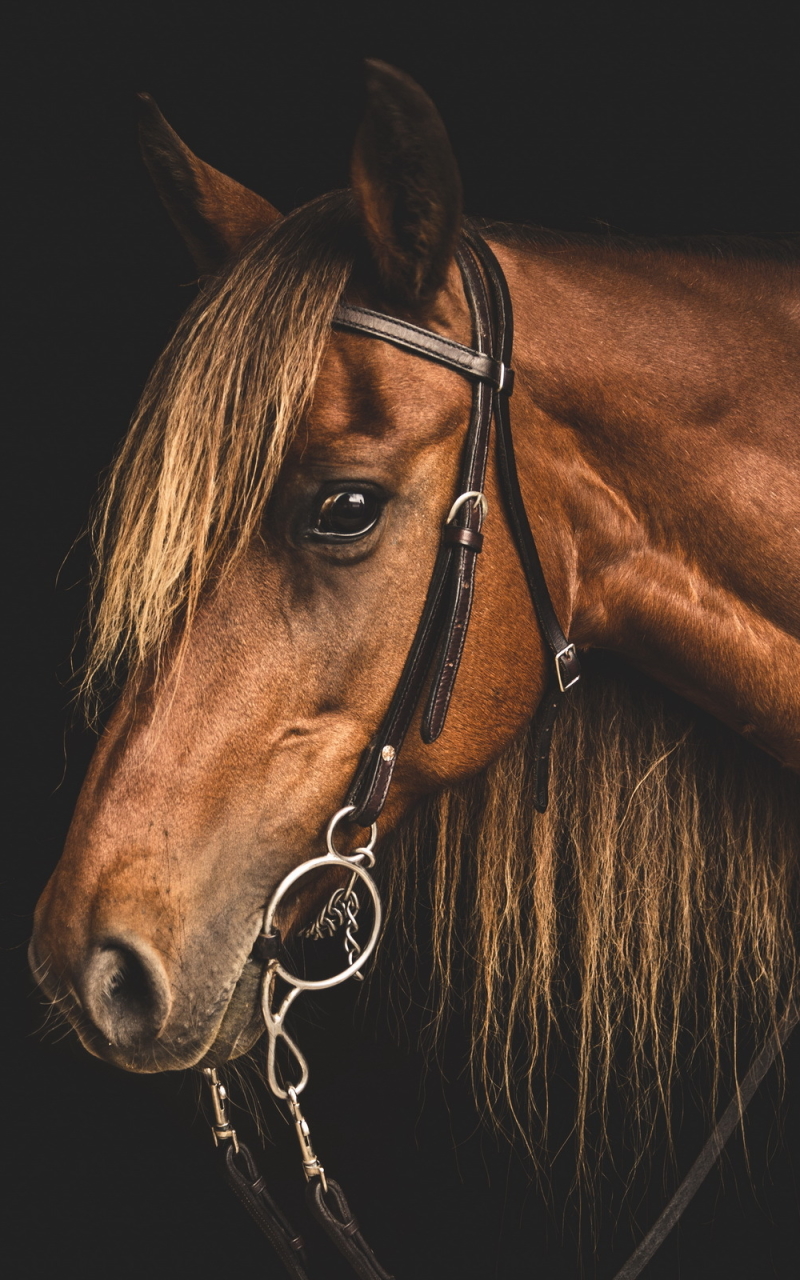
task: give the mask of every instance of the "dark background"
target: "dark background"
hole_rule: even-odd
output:
[[[45,1277],[55,1266],[86,1277],[279,1275],[246,1216],[220,1186],[192,1080],[185,1077],[128,1077],[91,1059],[60,1033],[41,1036],[43,1014],[23,958],[33,904],[59,853],[92,741],[70,707],[69,653],[85,601],[86,543],[79,539],[99,477],[121,437],[148,369],[192,293],[190,261],[147,183],[135,141],[135,90],[149,89],[177,130],[202,157],[287,209],[346,181],[348,152],[362,106],[362,57],[379,56],[413,74],[438,104],[460,160],[469,212],[589,231],[601,223],[634,232],[792,232],[798,230],[797,177],[800,131],[796,36],[787,6],[629,5],[516,5],[235,5],[17,4],[5,10],[7,134],[6,351],[7,577],[11,595],[7,777],[11,822],[5,857],[3,907],[8,1083],[1,1107],[8,1167],[3,1202],[11,1211],[2,1244],[11,1277]],[[313,1113],[318,1146],[340,1174],[377,1247],[404,1277],[577,1277],[575,1210],[547,1213],[518,1156],[481,1133],[460,1071],[457,1033],[443,1088],[439,1069],[385,1030],[380,996],[350,1030],[349,996],[321,1007],[306,1035],[316,1067]],[[788,1277],[798,1262],[797,1107],[790,1099],[800,1073],[797,1045],[789,1052],[783,1135],[776,1119],[781,1089],[770,1080],[754,1103],[748,1125],[750,1174],[738,1138],[646,1275],[652,1277]],[[583,1246],[583,1274],[605,1280],[624,1259],[636,1236],[628,1217],[603,1220],[598,1247]],[[285,1131],[273,1124],[279,1141],[266,1160],[290,1199],[297,1169]],[[684,1168],[702,1141],[702,1127],[688,1112],[678,1152]],[[638,1209],[641,1228],[658,1211],[664,1187],[658,1168]],[[318,1275],[337,1276],[337,1264],[320,1255]]]

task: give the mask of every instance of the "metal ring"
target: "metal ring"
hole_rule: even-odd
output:
[[[348,805],[336,812],[331,819],[326,830],[326,845],[329,853],[336,857],[345,858],[349,855],[342,854],[333,844],[333,834],[338,823],[355,811],[355,805]],[[368,843],[359,847],[351,857],[363,853],[372,851],[377,838],[377,823],[372,823],[370,827],[370,835]]]
[[[371,846],[364,846],[355,850],[352,855],[347,856],[347,862],[354,862],[358,858],[361,865],[370,869],[375,866],[375,853]]]
[[[363,967],[377,945],[382,923],[382,912],[379,892],[375,882],[364,867],[340,855],[333,853],[313,858],[299,865],[282,880],[273,894],[265,912],[263,932],[268,935],[272,932],[275,913],[284,895],[306,874],[319,868],[340,867],[351,875],[356,875],[366,886],[372,900],[374,915],[371,935],[357,959],[343,971],[329,978],[313,980],[301,978],[285,969],[278,960],[271,961],[268,969],[279,974],[290,986],[303,990],[322,990],[342,983]],[[363,852],[372,853],[368,847]]]
[[[464,504],[471,499],[475,499],[475,506],[480,508],[481,514],[481,527],[488,514],[488,502],[482,491],[469,491],[460,495],[455,501],[452,506],[445,522],[447,524],[451,523],[457,513]]]

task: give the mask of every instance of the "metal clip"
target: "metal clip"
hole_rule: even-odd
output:
[[[229,1141],[233,1143],[234,1151],[238,1153],[239,1147],[236,1131],[230,1123],[227,1110],[227,1093],[224,1086],[219,1079],[215,1068],[202,1068],[203,1072],[210,1090],[214,1118],[214,1122],[211,1127],[215,1145],[219,1146],[220,1142]]]
[[[309,1128],[300,1108],[296,1091],[293,1086],[289,1086],[286,1091],[289,1110],[294,1121],[300,1147],[304,1174],[307,1181],[311,1181],[314,1177],[319,1177],[324,1191],[328,1190],[324,1169],[315,1153],[311,1142]]]

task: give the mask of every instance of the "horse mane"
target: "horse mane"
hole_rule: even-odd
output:
[[[157,660],[178,629],[184,644],[203,591],[235,564],[255,535],[293,434],[309,405],[329,335],[331,318],[352,269],[355,251],[353,202],[349,192],[336,192],[309,203],[261,234],[220,276],[206,278],[149,378],[132,426],[111,468],[92,527],[96,566],[90,603],[90,635],[82,689],[93,700],[125,673]]]
[[[533,747],[529,733],[516,740],[481,777],[426,799],[390,841],[383,859],[391,877],[391,916],[402,930],[400,953],[415,956],[414,990],[425,991],[431,1049],[440,1048],[451,1010],[461,1001],[470,1028],[471,1064],[476,1093],[502,1128],[510,1121],[536,1157],[547,1148],[548,1065],[557,1044],[567,1044],[575,1058],[575,1131],[578,1160],[586,1169],[588,1120],[600,1118],[599,1149],[605,1145],[604,1114],[612,1081],[624,1093],[639,1153],[656,1121],[670,1127],[670,1095],[680,1061],[705,1057],[711,1113],[721,1086],[734,1089],[741,1074],[736,1048],[765,1042],[796,995],[800,782],[794,774],[718,722],[609,654],[586,654],[584,680],[563,714],[554,737],[550,807],[544,815],[533,810]],[[427,957],[430,975],[420,978],[419,955]]]

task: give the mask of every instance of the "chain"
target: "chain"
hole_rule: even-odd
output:
[[[352,875],[347,886],[337,888],[315,919],[300,932],[300,936],[316,941],[329,937],[333,937],[340,929],[345,928],[345,949],[350,967],[354,964],[362,950],[356,936],[360,903],[355,887],[356,876]],[[352,976],[359,981],[363,981],[363,974],[359,970]]]

